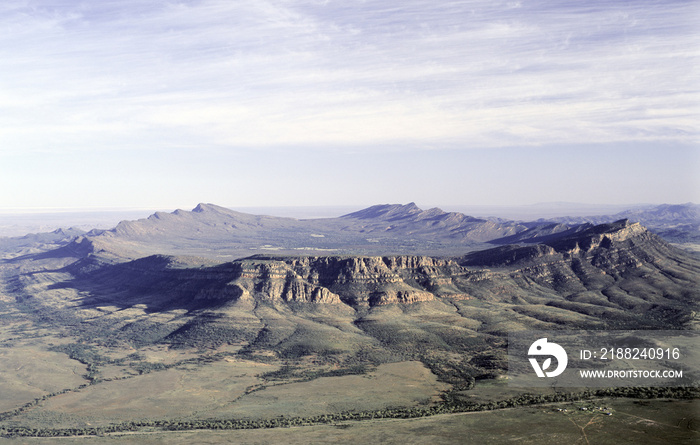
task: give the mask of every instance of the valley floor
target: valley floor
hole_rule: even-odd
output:
[[[103,443],[126,444],[164,444],[173,445],[197,443],[218,444],[232,443],[243,444],[266,444],[270,443],[307,444],[365,443],[370,444],[496,444],[511,443],[544,445],[551,444],[656,444],[663,443],[684,444],[697,443],[700,439],[699,425],[700,401],[643,400],[625,399],[597,399],[583,402],[563,403],[472,413],[447,414],[415,419],[390,419],[340,422],[328,425],[229,431],[203,430],[175,432],[150,432],[118,433],[97,437],[40,438],[0,439],[0,443],[53,444],[80,444]],[[613,413],[609,417],[594,408],[603,405]],[[581,411],[580,407],[589,407],[593,410]]]

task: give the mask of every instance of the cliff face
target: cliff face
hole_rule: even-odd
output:
[[[453,261],[420,256],[397,256],[393,257],[311,257],[289,258],[259,257],[236,262],[237,274],[231,283],[244,290],[244,295],[255,295],[261,299],[319,303],[345,303],[351,305],[379,305],[393,303],[409,303],[434,300],[435,296],[432,292],[452,283],[452,275],[469,272]]]
[[[270,301],[338,304],[342,302],[339,296],[328,289],[298,274],[285,263],[281,261],[253,261],[249,260],[235,263],[233,278],[227,285],[241,289],[242,298],[255,298]]]

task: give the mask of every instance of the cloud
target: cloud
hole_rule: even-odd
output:
[[[208,146],[255,147],[312,145],[332,147],[435,146],[455,148],[661,140],[685,142],[697,139],[697,107],[698,7],[691,2],[667,2],[661,5],[640,1],[621,4],[607,2],[363,1],[331,2],[305,1],[115,1],[85,2],[5,1],[0,22],[0,103],[0,151],[27,149],[76,150],[128,147]]]

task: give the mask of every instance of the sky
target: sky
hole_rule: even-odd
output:
[[[519,205],[546,202],[574,202],[603,204],[700,202],[700,68],[700,4],[696,1],[583,1],[261,0],[99,0],[4,0],[0,5],[0,210],[36,208],[192,208],[202,201],[228,206],[327,206],[417,202],[435,205]]]

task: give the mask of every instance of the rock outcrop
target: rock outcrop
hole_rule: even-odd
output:
[[[327,303],[344,303],[352,306],[363,305],[371,306],[394,303],[411,303],[435,300],[434,292],[452,285],[452,276],[470,273],[452,260],[418,256],[364,257],[259,257],[236,261],[233,283],[245,290],[248,295],[255,295],[264,300],[281,300],[290,302]]]

